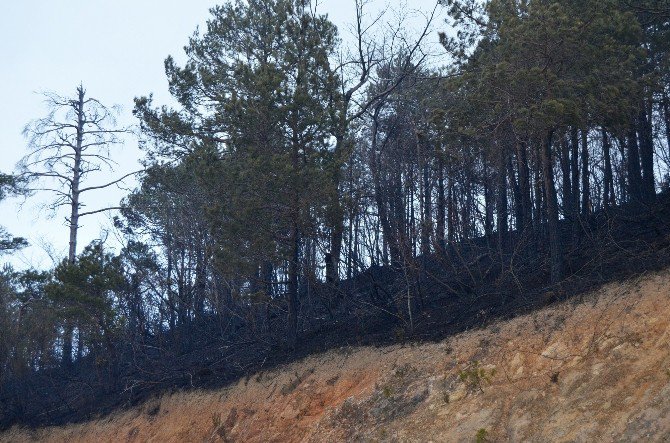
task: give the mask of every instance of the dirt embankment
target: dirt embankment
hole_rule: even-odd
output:
[[[378,348],[343,349],[307,359],[270,372],[260,373],[223,391],[178,393],[150,401],[141,407],[82,424],[34,431],[15,429],[0,435],[0,441],[104,442],[141,441],[242,441],[246,442],[323,441],[585,441],[662,441],[670,436],[670,270],[618,284],[609,285],[583,299],[582,303],[568,302],[482,330],[465,333],[439,343]]]

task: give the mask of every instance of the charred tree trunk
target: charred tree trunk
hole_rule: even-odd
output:
[[[666,144],[670,152],[670,99],[665,89],[663,92],[663,96],[661,104],[663,111],[663,116],[665,127]]]
[[[457,205],[455,191],[455,182],[453,176],[453,168],[450,167],[448,177],[448,186],[447,209],[448,213],[447,216],[448,224],[447,229],[448,243],[452,245],[455,240],[456,236],[455,237],[456,232],[457,218],[456,209]]]
[[[273,266],[271,262],[265,261],[261,266],[261,272],[264,291],[265,295],[268,299],[272,298],[274,294],[273,287],[273,279],[274,281],[273,272]]]
[[[496,186],[496,205],[498,237],[499,248],[501,252],[505,252],[507,249],[507,241],[509,228],[508,221],[507,179],[506,168],[505,166],[507,162],[507,153],[504,148],[499,146],[497,156],[497,172],[496,177],[497,181]]]
[[[206,247],[202,239],[196,247],[198,249],[195,251],[196,255],[195,280],[194,285],[194,298],[193,303],[194,315],[196,319],[201,319],[204,314],[205,295],[207,282],[207,266],[205,254]]]
[[[429,162],[425,161],[422,172],[423,186],[423,208],[421,232],[421,253],[427,256],[430,252],[430,240],[432,236],[433,228],[432,205],[432,190],[430,174],[431,170]]]
[[[543,140],[538,143],[538,148],[534,149],[534,166],[533,170],[534,180],[533,184],[534,188],[534,219],[535,239],[538,240],[544,237],[544,227],[546,223],[545,216],[545,204],[543,179],[541,157],[541,151],[545,142]],[[544,242],[538,242],[538,249],[542,250]]]
[[[511,154],[507,159],[507,168],[514,201],[514,217],[516,225],[515,228],[519,231],[523,230],[521,224],[524,218],[523,211],[523,207],[521,191],[513,163]]]
[[[300,241],[299,228],[295,224],[292,229],[291,240],[291,257],[288,264],[288,285],[287,290],[288,294],[288,343],[291,348],[295,348],[297,343],[298,329],[298,283],[299,261],[299,245]]]
[[[579,158],[579,135],[577,127],[572,127],[570,134],[570,142],[571,156],[570,160],[571,182],[572,188],[571,193],[572,201],[570,207],[571,212],[570,214],[572,237],[572,241],[574,245],[578,245],[581,231],[580,210],[580,181]]]
[[[488,171],[485,173],[483,187],[484,185],[484,234],[488,243],[493,237],[494,223],[493,224],[495,197],[494,199],[495,191],[491,183],[491,178]]]
[[[396,186],[399,186],[395,180],[393,186],[386,183],[382,183],[381,161],[378,146],[378,125],[377,118],[381,108],[379,107],[375,109],[372,131],[372,143],[370,155],[370,170],[374,186],[374,197],[377,208],[379,221],[382,229],[383,249],[384,262],[386,265],[386,250],[391,257],[391,263],[396,268],[400,267],[401,255],[399,248],[399,234],[397,222],[397,213],[395,206],[397,199],[397,191]]]
[[[581,175],[582,187],[581,191],[582,203],[582,213],[585,220],[590,216],[591,210],[590,180],[589,177],[589,161],[588,130],[582,128],[581,133],[581,142],[582,150],[581,154],[582,160],[581,166],[582,168]]]
[[[520,142],[516,144],[516,152],[517,168],[519,176],[519,187],[521,194],[521,220],[518,220],[517,223],[523,231],[528,231],[532,225],[532,207],[531,196],[530,175],[530,171],[528,163],[527,148],[525,144]]]
[[[343,242],[345,212],[340,197],[341,168],[336,168],[333,178],[333,186],[335,191],[336,199],[331,202],[332,210],[331,221],[330,246],[329,250],[325,255],[325,279],[327,284],[331,286],[336,286],[339,282],[339,266]],[[335,153],[336,157],[346,156],[345,151],[346,116],[342,116],[341,126],[335,135],[336,142]]]
[[[640,167],[640,163],[637,136],[635,128],[633,124],[627,133],[627,179],[629,199],[634,202],[638,202],[641,201],[642,195],[641,185],[642,179]]]
[[[344,215],[336,217],[338,221],[333,228],[331,235],[330,248],[330,252],[326,256],[326,282],[330,285],[336,285],[339,281],[339,265],[342,247],[344,230]]]
[[[641,168],[641,196],[643,200],[648,202],[653,200],[655,195],[655,181],[654,174],[653,153],[654,149],[653,144],[653,127],[650,118],[650,113],[646,110],[646,103],[642,108],[638,116],[639,152]]]
[[[570,150],[567,142],[564,137],[561,137],[560,144],[561,151],[560,154],[560,162],[562,178],[562,203],[564,214],[564,218],[567,220],[571,220],[573,216],[572,203],[573,203],[572,194],[571,176]]]
[[[445,187],[444,166],[442,156],[438,156],[438,183],[437,206],[437,223],[436,227],[437,233],[437,245],[441,253],[445,253],[445,223],[446,215],[445,192]]]
[[[547,208],[547,225],[549,237],[551,261],[551,279],[552,283],[557,283],[561,281],[563,277],[563,256],[559,222],[558,205],[553,172],[552,157],[551,153],[554,131],[549,131],[543,144],[540,150],[540,157],[542,166],[544,186]]]
[[[611,158],[611,143],[606,130],[602,127],[602,140],[604,163],[604,182],[603,203],[605,208],[608,209],[615,204],[615,196]]]

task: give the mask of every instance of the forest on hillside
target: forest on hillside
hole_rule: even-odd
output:
[[[212,9],[207,25],[186,41],[184,66],[168,56],[164,67],[175,106],[156,106],[149,91],[133,103],[144,158],[136,187],[113,209],[119,250],[100,242],[78,245],[79,220],[98,211],[86,211],[87,192],[121,183],[127,175],[98,186],[89,178],[113,163],[115,148],[131,129],[115,125],[114,110],[81,85],[71,95],[48,94],[49,113],[26,126],[27,154],[12,173],[0,175],[0,196],[51,194],[54,207],[68,207],[69,254],[54,269],[17,271],[7,266],[0,273],[0,425],[54,423],[82,419],[166,389],[214,385],[317,349],[365,341],[369,333],[385,341],[434,336],[474,325],[496,315],[510,315],[610,279],[670,263],[670,3],[666,0],[440,0],[412,33],[402,21],[369,13],[365,0],[355,0],[354,39],[345,44],[334,24],[309,0],[231,0]],[[1,230],[0,253],[10,255],[25,245],[25,241]],[[426,42],[439,39],[441,54],[434,55]],[[449,17],[436,24],[437,12]]]

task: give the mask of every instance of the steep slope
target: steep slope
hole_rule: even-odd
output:
[[[659,441],[670,436],[670,270],[618,284],[610,284],[583,298],[581,302],[570,301],[481,330],[467,332],[438,343],[380,348],[340,349],[246,379],[220,392],[173,393],[149,402],[140,407],[82,424],[31,431],[16,428],[0,435],[0,442],[39,440],[52,442],[103,441],[430,441]]]

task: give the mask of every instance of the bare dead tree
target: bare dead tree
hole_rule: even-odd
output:
[[[110,153],[111,147],[122,143],[121,135],[130,132],[129,128],[116,127],[117,109],[104,106],[98,99],[87,97],[85,88],[80,84],[74,98],[66,97],[51,93],[44,94],[48,108],[47,116],[28,123],[23,132],[28,141],[29,153],[21,159],[17,165],[19,179],[27,183],[27,192],[31,194],[42,191],[50,192],[54,197],[48,207],[54,211],[63,206],[70,207],[70,215],[65,219],[69,230],[69,242],[68,261],[73,264],[76,258],[77,234],[81,217],[120,208],[116,207],[107,207],[85,211],[81,211],[85,206],[81,198],[85,193],[118,185],[138,171],[132,172],[100,185],[84,186],[88,178],[96,173],[104,170],[113,171],[115,164]]]

